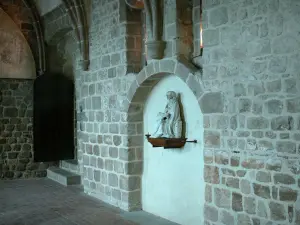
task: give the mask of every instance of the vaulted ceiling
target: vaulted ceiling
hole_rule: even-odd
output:
[[[36,4],[37,9],[38,9],[41,16],[42,16],[51,11],[55,8],[61,4],[62,4],[62,0],[34,0]]]

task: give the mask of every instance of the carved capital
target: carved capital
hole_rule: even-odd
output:
[[[166,46],[166,42],[164,41],[149,41],[146,43],[147,47],[147,57],[150,59],[162,59],[164,57],[164,53]]]

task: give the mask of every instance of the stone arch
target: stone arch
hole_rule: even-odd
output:
[[[65,46],[67,45],[67,41],[66,38],[69,33],[74,31],[74,29],[70,26],[66,27],[65,27],[58,30],[51,36],[47,42],[46,46],[47,50],[47,66],[49,71],[52,72],[58,72],[63,74],[72,79],[74,79],[73,74],[73,66],[66,74],[64,69],[63,71],[64,64],[68,62],[68,65],[74,66],[72,61],[70,65],[70,57],[66,57],[65,53]],[[76,41],[74,38],[74,43],[76,43]]]
[[[164,77],[170,75],[176,75],[191,89],[198,101],[202,113],[210,111],[210,106],[206,108],[206,96],[213,94],[204,92],[203,84],[198,75],[199,71],[177,60],[171,60],[161,60],[152,62],[147,66],[136,76],[136,80],[132,83],[126,97],[126,104],[124,101],[123,109],[126,114],[126,119],[127,135],[125,140],[128,151],[128,159],[125,164],[125,170],[126,176],[120,178],[120,183],[126,184],[125,187],[128,192],[125,197],[122,197],[122,201],[127,203],[126,207],[129,211],[140,210],[142,206],[141,201],[141,179],[143,167],[143,143],[144,139],[143,130],[143,107],[146,100],[153,87]],[[216,93],[216,95],[221,95],[220,93]]]

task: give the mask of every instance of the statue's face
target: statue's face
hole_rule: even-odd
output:
[[[167,91],[167,99],[170,100],[174,98],[174,92],[169,91],[168,93]]]

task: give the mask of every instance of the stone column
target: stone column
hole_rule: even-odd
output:
[[[146,44],[147,46],[147,57],[150,59],[162,59],[164,56],[164,52],[166,44],[162,39],[163,33],[163,4],[162,0],[145,0],[144,3],[146,14],[146,19],[148,35],[148,40]]]
[[[165,11],[164,13],[166,18],[164,22],[165,30],[165,37],[167,44],[166,57],[170,57],[183,58],[190,59],[193,53],[193,21],[192,19],[193,5],[191,1],[171,0],[165,0]]]

